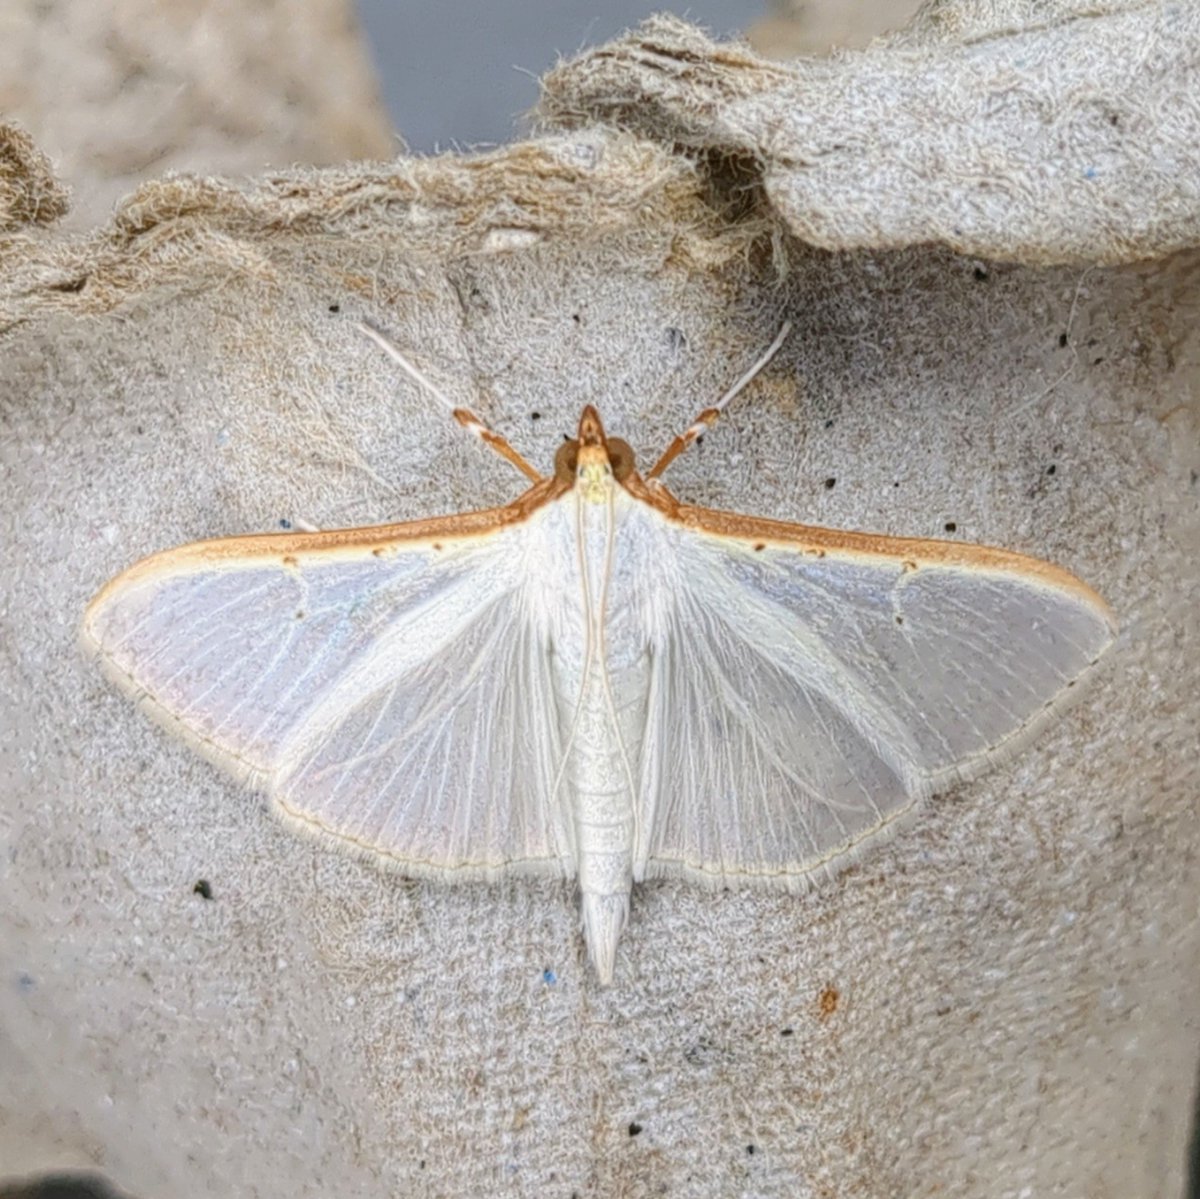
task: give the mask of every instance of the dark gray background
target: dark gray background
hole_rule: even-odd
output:
[[[385,101],[396,127],[410,149],[417,152],[510,141],[519,127],[518,117],[538,100],[537,78],[561,56],[570,56],[587,46],[600,44],[666,7],[662,0],[607,0],[598,12],[596,4],[575,0],[474,0],[454,6],[442,0],[358,0],[359,13],[379,72]],[[767,14],[767,0],[698,0],[674,11],[719,36],[740,32]]]

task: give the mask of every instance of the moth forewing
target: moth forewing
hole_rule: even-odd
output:
[[[146,558],[106,585],[85,613],[81,638],[115,680],[165,725],[240,780],[267,792],[283,815],[305,831],[377,854],[413,872],[490,878],[511,872],[567,874],[560,823],[548,806],[545,757],[556,745],[537,688],[540,672],[515,656],[523,642],[507,638],[520,581],[516,568],[526,519],[562,488],[537,486],[508,508],[400,525],[300,535],[265,535],[200,542]],[[495,747],[491,770],[478,773],[469,786],[434,797],[421,788],[463,758],[430,728],[432,708],[424,714],[430,744],[388,743],[409,758],[413,779],[385,780],[363,716],[375,704],[382,715],[407,680],[411,694],[423,694],[432,675],[446,688],[440,702],[448,721],[453,701],[463,707],[453,721],[478,731],[490,727],[510,748]],[[517,736],[483,703],[486,687],[468,694],[466,671],[457,679],[439,674],[457,651],[489,640],[495,643],[497,676],[503,680],[503,714],[518,722]],[[509,699],[518,681],[542,706],[523,714]],[[380,819],[381,804],[391,799],[394,818],[407,814],[417,827]],[[319,764],[328,787],[310,786]],[[518,760],[512,744],[528,747]],[[496,811],[477,811],[487,801]]]
[[[679,632],[659,651],[646,736],[647,791],[656,807],[644,870],[647,876],[679,875],[719,885],[738,882],[793,888],[886,831],[918,801],[1015,751],[1067,703],[1114,636],[1115,622],[1104,600],[1067,572],[1038,560],[984,547],[832,531],[683,506],[659,495],[654,502],[678,528],[681,588]]]

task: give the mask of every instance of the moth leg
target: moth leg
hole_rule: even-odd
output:
[[[713,425],[731,401],[761,372],[777,353],[791,330],[791,321],[784,323],[773,342],[759,358],[726,392],[715,404],[702,410],[690,426],[681,434],[676,437],[646,476],[646,480],[654,480],[707,429]]]
[[[357,322],[358,329],[383,349],[401,368],[405,373],[450,410],[452,416],[459,425],[479,438],[533,482],[540,482],[544,477],[522,457],[502,435],[498,434],[469,409],[456,404],[403,355],[399,349],[381,332],[366,322]]]

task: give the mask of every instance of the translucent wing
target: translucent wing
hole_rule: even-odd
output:
[[[109,584],[87,610],[83,634],[111,674],[164,722],[231,772],[267,791],[283,814],[304,829],[398,861],[409,871],[488,877],[509,871],[569,874],[573,870],[568,828],[550,802],[561,750],[545,655],[522,613],[523,555],[530,528],[515,507],[437,521],[300,536],[250,537],[199,543],[149,558]]]
[[[680,569],[677,613],[655,654],[642,768],[645,840],[638,863],[644,874],[794,886],[886,828],[914,803],[950,782],[971,777],[1033,736],[1111,641],[1116,627],[1104,602],[1073,576],[1039,560],[978,547],[840,533],[681,507],[671,521]]]

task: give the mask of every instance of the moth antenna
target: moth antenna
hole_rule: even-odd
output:
[[[703,433],[714,424],[728,405],[770,362],[782,346],[792,328],[791,321],[785,321],[776,337],[768,348],[740,378],[731,386],[717,402],[701,411],[692,424],[680,435],[676,437],[646,476],[647,480],[656,478]]]
[[[366,322],[360,321],[355,323],[359,330],[384,350],[405,373],[449,410],[452,416],[459,425],[476,436],[535,483],[542,481],[543,476],[522,457],[502,435],[498,434],[469,409],[456,404],[412,363],[382,332]]]

